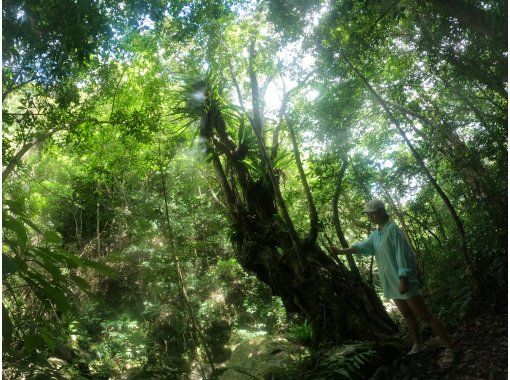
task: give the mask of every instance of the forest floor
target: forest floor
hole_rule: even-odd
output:
[[[395,380],[444,379],[464,379],[468,380],[481,379],[496,380],[508,378],[508,316],[507,308],[499,313],[487,312],[469,316],[456,326],[450,329],[457,353],[455,363],[449,368],[442,369],[439,364],[441,360],[444,349],[438,338],[431,338],[426,343],[428,349],[418,355],[401,357],[392,362],[389,366],[381,367],[371,379],[377,380],[387,379]],[[411,347],[411,342],[408,336],[405,336],[409,342],[409,350]]]

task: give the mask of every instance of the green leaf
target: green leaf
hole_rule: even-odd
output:
[[[21,202],[13,200],[3,200],[3,203],[9,207],[9,212],[10,210],[13,214],[20,215],[23,213],[23,207]]]
[[[38,226],[27,218],[21,218],[24,223],[32,228],[32,229],[40,234],[44,234],[43,233]]]
[[[71,307],[69,302],[63,292],[58,288],[50,283],[40,275],[35,273],[31,273],[30,276],[35,279],[42,289],[42,290],[46,296],[57,308],[63,312],[69,311]]]
[[[39,266],[40,265],[49,273],[53,276],[53,278],[59,281],[63,280],[62,274],[59,267],[54,264],[59,262],[56,260],[52,252],[45,249],[39,248],[37,251],[41,259],[42,257],[43,263],[39,262]]]
[[[51,274],[54,279],[59,280],[63,279],[62,275],[59,268],[52,263],[48,258],[43,258],[43,263],[39,263],[45,270]]]
[[[40,348],[43,344],[44,342],[40,335],[33,334],[29,334],[25,336],[24,337],[24,343],[26,351],[30,354],[31,353],[35,351],[35,349]]]
[[[73,254],[60,249],[58,252],[54,251],[52,251],[51,255],[55,260],[60,262],[65,263],[71,268],[77,268],[81,266],[83,266],[82,260],[77,256]]]
[[[34,292],[37,297],[46,307],[51,308],[52,304],[50,303],[46,294],[38,282],[37,282],[32,279],[32,274],[30,273],[23,273],[22,275],[20,271],[21,276],[25,282],[29,285]]]
[[[43,238],[46,243],[61,244],[62,242],[62,238],[56,231],[50,230],[43,232]]]
[[[49,285],[43,286],[43,288],[49,295],[50,299],[54,302],[58,309],[59,309],[63,312],[69,311],[71,307],[66,297],[62,291],[56,287],[53,286],[48,284]]]
[[[12,335],[14,330],[14,326],[11,320],[8,312],[3,303],[2,304],[2,344],[3,352],[7,352],[9,347],[12,340]]]
[[[70,276],[73,282],[82,290],[86,292],[89,290],[90,290],[90,284],[84,279],[83,278],[73,274],[70,275]]]
[[[12,274],[19,270],[23,265],[23,261],[17,258],[12,258],[2,253],[2,272],[3,276],[7,276]]]
[[[252,164],[249,160],[246,159],[242,161],[246,166],[255,172],[258,173],[260,172],[260,169]]]
[[[17,243],[21,246],[26,246],[28,239],[27,233],[24,224],[18,220],[4,213],[3,218],[3,226],[7,229],[14,232],[18,238]]]
[[[53,337],[53,335],[48,329],[44,328],[43,327],[40,331],[40,335],[48,347],[53,351],[56,347],[56,341]]]
[[[82,265],[91,268],[97,271],[98,272],[108,276],[112,276],[117,274],[118,272],[114,269],[103,263],[86,259],[81,259]]]

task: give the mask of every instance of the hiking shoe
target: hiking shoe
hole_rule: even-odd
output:
[[[426,350],[426,348],[423,344],[419,345],[418,344],[414,344],[412,348],[407,354],[407,356],[409,356],[417,354],[422,352]]]
[[[440,363],[440,365],[442,368],[446,368],[450,367],[453,363],[455,359],[455,354],[453,350],[451,349],[446,349],[443,355],[443,357]]]

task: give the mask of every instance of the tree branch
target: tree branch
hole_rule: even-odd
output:
[[[341,168],[337,178],[337,181],[333,198],[332,203],[333,221],[335,228],[336,233],[339,240],[343,248],[348,248],[349,246],[341,227],[339,216],[338,208],[339,198],[341,191],[343,179],[346,170],[348,165],[348,159],[343,160]],[[355,262],[352,254],[348,253],[346,256],[351,271],[357,279],[361,278],[358,268]]]
[[[276,200],[282,214],[285,223],[297,252],[299,252],[299,249],[301,242],[289,214],[278,184],[273,168],[266,151],[262,132],[263,128],[262,119],[260,113],[260,107],[258,85],[256,74],[254,70],[253,64],[255,53],[255,40],[252,40],[250,47],[249,64],[248,71],[249,69],[250,82],[252,93],[252,99],[254,115],[254,119],[250,121],[258,142],[259,150],[263,164],[265,168],[274,192]]]
[[[68,125],[53,128],[39,136],[34,138],[32,141],[26,142],[22,146],[8,163],[2,173],[2,182],[6,182],[5,181],[20,162],[24,155],[34,146],[43,142],[57,132],[68,129],[70,130],[73,128],[85,123],[90,122],[97,124],[116,124],[115,122],[107,121],[99,121],[94,118],[90,118],[76,121]]]
[[[307,202],[310,222],[310,227],[308,239],[310,243],[315,243],[317,238],[318,230],[318,216],[309,185],[308,184],[305,173],[303,167],[297,142],[294,129],[292,123],[287,119],[287,125],[289,132],[293,148],[296,164]]]

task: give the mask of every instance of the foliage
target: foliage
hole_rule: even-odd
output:
[[[313,342],[313,331],[309,323],[305,320],[303,324],[294,324],[290,326],[289,331],[289,336],[291,340],[306,346],[311,346]]]
[[[238,261],[232,245],[243,233],[232,222],[214,161],[215,153],[240,204],[256,213],[270,197],[269,165],[274,172],[288,214],[300,236],[307,234],[311,219],[288,128],[293,125],[303,169],[318,215],[319,244],[324,248],[337,241],[331,201],[339,184],[339,220],[348,244],[364,239],[373,227],[359,213],[365,201],[375,196],[385,201],[392,217],[404,228],[425,272],[422,289],[432,309],[448,324],[456,324],[476,306],[504,307],[507,290],[507,68],[506,1],[456,2],[464,7],[449,7],[438,1],[365,2],[360,0],[254,1],[32,1],[7,1],[3,7],[3,269],[3,357],[5,378],[155,377],[186,376],[200,367],[227,361],[235,345],[257,337],[286,333],[290,339],[306,345],[313,341],[312,323],[290,312],[289,306]],[[355,378],[375,354],[368,345],[356,344],[316,353],[300,372],[310,378]],[[464,227],[470,257],[484,290],[482,298],[471,289],[455,220],[396,128],[396,121],[452,204]],[[225,120],[225,146],[210,146],[198,136],[213,97]],[[378,291],[378,270],[368,258],[354,258],[363,279]],[[271,235],[283,221],[281,205],[271,205],[264,232]],[[255,127],[254,85],[252,69],[258,82],[262,143]],[[387,110],[373,98],[362,78],[372,86]],[[241,182],[248,177],[253,180],[247,195]],[[248,204],[249,194],[259,194],[256,204]],[[247,173],[237,177],[233,161]],[[348,164],[340,185],[339,175],[343,162]]]
[[[62,327],[62,322],[69,317],[68,313],[73,314],[73,305],[69,302],[70,292],[74,289],[88,293],[90,289],[89,283],[76,272],[80,269],[91,268],[107,275],[113,275],[114,270],[100,262],[82,258],[61,248],[61,236],[53,230],[43,231],[29,219],[23,204],[15,200],[3,200],[7,208],[3,210],[3,222],[5,251],[2,255],[4,283],[8,289],[10,297],[2,305],[5,320],[4,345],[7,350],[12,342],[12,335],[16,330],[18,337],[23,337],[24,349],[28,354],[34,352],[37,348],[46,346],[53,352],[63,338],[61,332],[48,322],[56,323]],[[16,288],[30,288],[30,296],[35,296],[45,309],[41,309],[51,321],[45,321],[41,314],[27,328],[13,322],[13,314],[18,314],[15,318],[21,317],[21,313],[31,314],[33,312],[26,309],[27,305],[20,302],[16,295]],[[40,244],[32,244],[35,239]]]
[[[366,377],[363,371],[364,367],[376,354],[370,344],[362,343],[352,343],[341,347],[315,352],[307,361],[307,366],[303,370],[305,379],[323,378],[324,379],[361,379]]]

